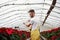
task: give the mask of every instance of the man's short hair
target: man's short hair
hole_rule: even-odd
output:
[[[35,12],[34,9],[32,9],[27,12]]]

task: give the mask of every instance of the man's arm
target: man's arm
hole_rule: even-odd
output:
[[[28,24],[22,23],[28,27],[33,24]]]
[[[22,24],[26,25],[29,29],[30,31],[32,27],[32,24],[28,24],[28,25],[24,23]]]

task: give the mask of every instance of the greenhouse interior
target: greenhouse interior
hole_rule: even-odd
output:
[[[0,40],[60,40],[60,0],[0,0]]]

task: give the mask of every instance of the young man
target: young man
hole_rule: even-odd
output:
[[[33,9],[29,10],[29,12],[28,12],[30,16],[30,19],[28,20],[28,24],[23,23],[28,27],[29,27],[29,28],[31,32],[31,40],[40,40],[40,37],[39,26],[40,28],[39,23],[39,19],[35,17],[35,12]]]

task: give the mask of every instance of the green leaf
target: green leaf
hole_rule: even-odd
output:
[[[22,38],[26,38],[26,35],[24,34],[22,34]]]
[[[7,40],[7,38],[1,34],[0,35],[0,40]]]
[[[13,40],[20,40],[20,36],[17,34],[12,34],[11,36],[10,34],[10,39]]]

